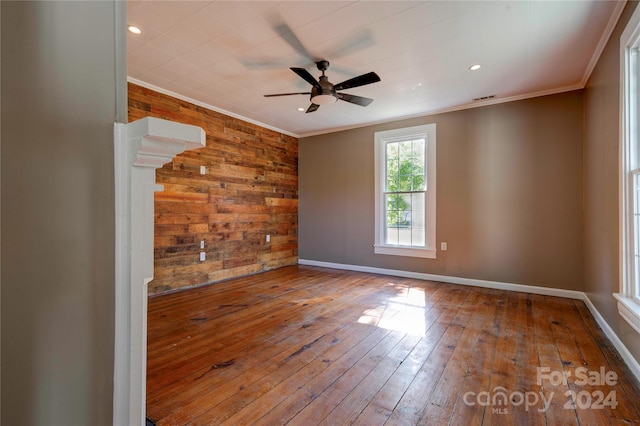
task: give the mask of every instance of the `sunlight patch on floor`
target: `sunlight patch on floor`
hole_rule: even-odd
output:
[[[403,332],[411,335],[424,336],[426,331],[425,328],[425,301],[424,290],[417,288],[413,288],[401,287],[397,295],[388,299],[385,304],[377,307],[365,310],[357,322],[375,326],[386,329]]]

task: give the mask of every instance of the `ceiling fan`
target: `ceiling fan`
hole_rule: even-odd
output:
[[[343,93],[338,93],[337,91],[361,86],[381,81],[380,77],[374,72],[370,72],[344,81],[335,85],[329,81],[325,73],[329,66],[329,62],[325,60],[321,60],[316,62],[317,67],[322,73],[318,81],[304,68],[291,67],[290,69],[310,84],[312,88],[310,92],[301,92],[263,95],[266,97],[270,97],[296,95],[310,95],[311,105],[307,108],[306,113],[314,112],[322,105],[329,104],[341,100],[365,107],[369,105],[374,100],[369,98]]]

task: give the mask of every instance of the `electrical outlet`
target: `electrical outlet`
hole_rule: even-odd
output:
[[[268,233],[266,236],[266,242],[270,242],[270,236]]]
[[[205,261],[206,257],[206,253],[204,252],[200,252],[200,261]]]
[[[203,249],[205,248],[205,242],[206,241],[202,240],[200,242],[200,248]]]
[[[446,251],[447,249],[447,242],[441,242],[441,249],[442,251]]]
[[[205,175],[206,173],[206,167],[203,165],[201,165],[200,168],[200,173],[201,175]]]

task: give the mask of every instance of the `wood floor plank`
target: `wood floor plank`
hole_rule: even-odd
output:
[[[534,320],[535,332],[534,336],[536,341],[539,363],[539,367],[546,369],[548,373],[564,371],[562,360],[553,331],[554,311],[546,306],[545,296],[531,295],[531,307]],[[575,410],[565,408],[566,400],[564,396],[569,389],[568,385],[559,380],[548,380],[541,378],[540,382],[545,399],[549,401],[549,406],[545,414],[547,424],[558,424],[575,425],[579,424]]]
[[[368,410],[375,413],[382,412],[392,412],[409,387],[431,353],[438,344],[458,311],[462,301],[468,293],[458,292],[455,298],[441,299],[442,302],[425,314],[426,331],[424,335],[409,355],[377,393],[370,403],[374,408]],[[442,286],[443,293],[446,286]],[[381,408],[384,410],[375,410]]]
[[[347,371],[386,337],[391,333],[391,331],[370,326],[363,326],[367,329],[374,329],[367,337],[351,348],[341,347],[337,353],[324,354],[328,365],[317,375],[313,379],[302,384],[297,390],[287,397],[285,401],[259,419],[259,423],[264,424],[283,424],[291,421],[310,404],[326,391]],[[317,414],[319,418],[323,418],[332,410],[333,406],[322,407]],[[339,352],[344,354],[338,356]]]
[[[446,367],[441,377],[430,396],[422,422],[426,424],[440,424],[447,423],[449,418],[460,417],[465,417],[465,424],[480,424],[484,408],[478,404],[472,405],[461,404],[460,410],[467,411],[456,416],[454,414],[454,409],[458,404],[460,397],[469,391],[477,393],[485,389],[480,388],[480,377],[484,373],[482,365],[491,358],[492,353],[490,345],[485,345],[486,333],[496,305],[492,303],[492,295],[487,291],[481,291],[480,297],[474,305],[471,315]]]
[[[607,370],[616,373],[617,379],[617,385],[613,390],[618,401],[633,401],[637,396],[638,387],[630,370],[623,361],[613,345],[605,336],[586,306],[584,302],[574,300],[574,307],[580,316],[585,333],[578,333],[576,336],[582,350],[588,353],[594,358],[590,358],[592,370],[604,365]],[[623,403],[616,407],[615,416],[609,415],[618,419],[624,424],[640,424],[640,405]]]
[[[236,404],[220,410],[215,414],[205,415],[202,419],[194,420],[197,424],[204,424],[208,422],[214,422],[218,423],[224,420],[235,411],[243,409],[243,404]],[[366,291],[366,287],[357,285],[351,291],[356,293],[351,296],[344,295],[336,303],[340,303],[350,307],[352,309],[360,304],[360,303],[369,301],[369,296],[363,298],[360,294],[361,291]],[[388,292],[394,290],[390,288],[384,288],[376,292],[372,293],[370,297],[388,297]],[[266,387],[261,387],[261,392],[267,391],[277,383],[277,381]],[[248,388],[248,384],[243,384],[243,394]],[[258,393],[254,393],[252,398],[257,398],[262,395]],[[335,308],[334,312],[340,316],[341,312]],[[274,377],[265,377],[265,380],[270,380]],[[353,300],[350,300],[350,298],[358,299],[357,302]],[[352,316],[355,320],[358,316]],[[266,369],[269,371],[271,367]],[[282,376],[279,380],[283,380]],[[376,294],[381,292],[381,295]],[[215,392],[218,394],[221,392]],[[365,307],[358,309],[360,310]]]
[[[231,387],[231,393],[236,385],[247,389],[252,383],[246,373],[247,368],[251,372],[255,372],[252,380],[257,381],[279,367],[274,361],[288,356],[297,351],[306,344],[315,340],[326,333],[337,324],[329,317],[324,321],[312,322],[306,321],[298,325],[302,330],[274,344],[269,339],[261,340],[258,333],[252,336],[258,342],[258,347],[254,346],[246,351],[237,352],[238,358],[245,358],[246,352],[257,351],[258,357],[253,357],[247,361],[252,364],[234,365],[237,371],[245,371],[244,378],[238,374],[232,376],[224,373],[234,371],[229,368],[219,373],[217,381],[202,383],[207,387],[195,386],[190,386],[188,381],[183,385],[188,387],[187,391],[182,393],[181,399],[174,400],[173,409],[188,413],[190,419],[195,419],[202,407],[210,406],[219,404],[230,395],[221,392],[220,386],[223,390]],[[371,295],[361,295],[362,287],[356,286],[351,296],[342,296],[333,307],[335,314],[339,316],[344,313],[339,306],[346,306],[350,309],[362,303],[366,303],[372,297],[378,297],[375,292]],[[307,316],[317,319],[320,312],[325,308],[317,299],[315,303],[303,303]],[[183,422],[188,420],[180,416],[180,413],[173,413],[168,420],[175,422]],[[227,359],[235,351],[232,347],[231,352],[226,355]],[[210,398],[209,393],[215,393],[215,398]],[[280,329],[279,333],[291,334]],[[272,353],[275,349],[279,350],[278,354]],[[348,284],[353,281],[345,279]],[[201,378],[202,373],[196,378]],[[263,350],[258,349],[263,346]],[[259,360],[260,364],[256,365]]]
[[[475,305],[479,297],[479,293],[465,291],[454,295],[453,306],[458,308],[450,323],[446,325],[446,329],[412,381],[400,400],[396,405],[389,419],[388,423],[392,425],[409,425],[418,424],[425,413],[429,399],[435,387],[440,380],[459,341],[471,316],[471,310],[467,308]]]
[[[242,344],[248,327],[246,322],[248,313],[251,313],[253,321],[260,321],[261,329],[249,328],[253,334],[257,332],[273,333],[269,325],[275,325],[279,332],[292,323],[295,327],[295,322],[289,321],[291,312],[308,314],[309,310],[307,308],[310,304],[308,300],[295,299],[295,304],[289,298],[299,295],[299,293],[285,293],[277,301],[272,301],[270,306],[263,303],[254,303],[246,302],[237,304],[242,306],[242,310],[247,312],[238,314],[231,312],[225,313],[226,317],[215,321],[216,317],[208,318],[207,322],[200,324],[201,332],[207,332],[214,328],[216,329],[216,338],[215,347],[226,349],[232,344]],[[184,351],[190,358],[194,358],[194,350],[203,348],[205,352],[211,352],[211,342],[204,340],[197,344],[192,344],[185,346]],[[164,365],[164,369],[173,370],[177,367],[176,362],[185,362],[180,357],[168,367]],[[190,331],[179,326],[180,331],[177,336],[189,337]],[[181,321],[179,315],[172,315],[164,321],[172,321],[179,324]],[[270,315],[269,311],[265,311],[265,306],[269,309],[276,309],[277,315]],[[234,321],[240,323],[230,328],[229,323]],[[303,313],[299,307],[301,304],[305,308]],[[160,367],[154,371],[163,371]],[[308,293],[308,286],[304,291]],[[157,357],[153,356],[157,363]],[[226,302],[225,307],[230,305]],[[223,332],[217,331],[222,328]],[[149,365],[153,368],[151,361]],[[345,285],[349,285],[348,280]],[[167,358],[171,362],[171,357]],[[277,299],[273,297],[269,299]]]
[[[304,346],[295,351],[289,351],[285,362],[298,368],[294,370],[278,366],[274,373],[263,376],[263,380],[256,382],[250,386],[244,385],[241,392],[234,396],[234,399],[246,395],[241,404],[236,403],[223,407],[196,420],[194,424],[219,424],[229,419],[229,424],[250,423],[265,414],[263,409],[272,409],[279,397],[286,398],[293,391],[298,390],[302,383],[320,374],[331,361],[331,357],[342,351],[346,351],[368,338],[375,329],[349,326],[327,336],[324,342],[316,342]],[[369,341],[374,342],[378,338],[374,338]],[[295,357],[295,362],[291,360]]]
[[[640,424],[640,386],[581,301],[371,274],[304,266],[292,266],[149,299],[148,320],[147,414],[160,426],[205,425],[396,425],[443,424],[492,425],[551,424]],[[574,374],[579,369],[615,371],[619,378],[614,385],[583,384],[573,375],[566,383],[552,383],[547,377],[537,384],[540,368]],[[565,407],[568,390],[582,396],[581,406],[598,391],[615,392],[618,406],[597,409]],[[518,395],[541,395],[551,401],[545,411],[540,400],[531,406],[518,402]],[[501,388],[509,398],[501,405],[492,402]]]
[[[344,371],[340,369],[336,369],[336,374],[337,378],[332,382],[330,387],[325,388],[322,392],[292,419],[289,424],[294,425],[305,425],[311,422],[319,422],[319,424],[325,424],[325,420],[373,369],[376,369],[383,359],[396,347],[403,337],[403,333],[391,331],[377,344]]]
[[[366,375],[358,384],[348,391],[346,396],[324,420],[320,424],[331,425],[340,423],[344,419],[349,419],[358,418],[373,398],[391,376],[404,361],[420,339],[417,335],[405,334],[401,341],[376,365],[372,365],[368,372],[365,367]],[[352,375],[348,381],[355,381]],[[336,383],[336,388],[340,385]]]
[[[521,424],[543,424],[545,420],[543,387],[536,382],[540,359],[536,344],[536,312],[534,312],[532,294],[518,294],[512,295],[518,299],[517,307],[508,316],[516,321],[516,352],[513,372],[515,376],[515,383],[513,388],[507,389],[511,398],[510,403],[516,425]],[[513,402],[513,398],[521,398],[515,402],[518,402],[524,398],[524,402],[517,404]]]
[[[299,311],[298,306],[305,303],[301,302],[309,291],[309,287],[314,285],[316,279],[320,280],[324,278],[320,277],[306,280],[306,286],[299,282],[296,286],[288,285],[283,288],[278,287],[281,297],[267,296],[254,291],[244,296],[241,303],[223,303],[214,308],[223,312],[204,311],[191,312],[188,318],[172,310],[172,317],[176,324],[183,324],[178,330],[183,339],[177,342],[174,337],[166,346],[165,351],[155,349],[157,355],[149,363],[150,367],[159,373],[163,373],[162,369],[171,370],[176,368],[175,362],[169,361],[180,361],[184,364],[185,356],[194,357],[211,350],[210,342],[200,339],[198,343],[187,342],[193,333],[199,333],[206,332],[211,326],[210,322],[215,320],[215,326],[218,330],[217,335],[216,348],[222,348],[239,341],[243,340],[243,335],[249,330],[255,331],[255,326],[258,322],[267,333],[270,329],[271,324],[282,325],[290,313]],[[155,369],[154,362],[162,366]],[[264,322],[266,317],[271,322]],[[188,305],[183,311],[189,309]]]
[[[575,377],[581,367],[588,371],[592,369],[599,370],[599,366],[591,351],[586,346],[581,349],[576,338],[576,334],[586,334],[582,324],[573,321],[577,314],[574,310],[573,300],[567,299],[545,297],[546,305],[554,307],[554,318],[552,329],[556,335],[556,339],[565,373],[567,373],[568,390],[576,394],[575,409],[579,424],[605,424],[608,420],[610,408],[606,406],[602,409],[591,409],[591,403],[586,402],[585,397],[587,392],[590,402],[594,391],[601,390],[607,393],[612,389],[602,386],[593,386],[589,384],[578,384],[583,381]],[[565,396],[565,400],[574,399],[569,396]],[[608,366],[603,366],[606,370]]]
[[[291,406],[286,406],[285,401],[293,394],[301,389],[304,384],[308,383],[325,370],[329,364],[356,345],[375,330],[375,328],[364,328],[356,324],[352,324],[342,329],[344,336],[335,335],[332,339],[336,344],[310,362],[306,366],[290,376],[256,399],[255,403],[242,409],[226,420],[223,424],[233,425],[238,424],[255,424],[265,413],[269,413],[271,419],[284,419],[291,411]],[[260,423],[266,422],[263,418]]]
[[[516,424],[513,408],[506,399],[496,398],[493,404],[494,397],[502,391],[506,394],[516,389],[516,375],[515,368],[517,357],[518,326],[519,322],[512,320],[514,313],[522,315],[523,311],[518,309],[519,302],[523,299],[512,292],[504,292],[502,304],[502,320],[498,331],[497,344],[492,363],[489,367],[489,374],[486,392],[490,392],[492,405],[485,407],[482,423],[486,425],[499,424]],[[468,401],[477,405],[478,401],[477,394],[471,395],[462,395],[463,402]]]

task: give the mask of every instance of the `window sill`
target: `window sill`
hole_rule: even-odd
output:
[[[377,254],[391,255],[413,257],[435,259],[437,250],[428,248],[402,247],[394,246],[378,245],[374,245],[374,253]]]
[[[634,299],[630,297],[627,297],[619,293],[615,293],[614,296],[618,301],[618,310],[620,315],[637,332],[640,334],[640,304]]]

